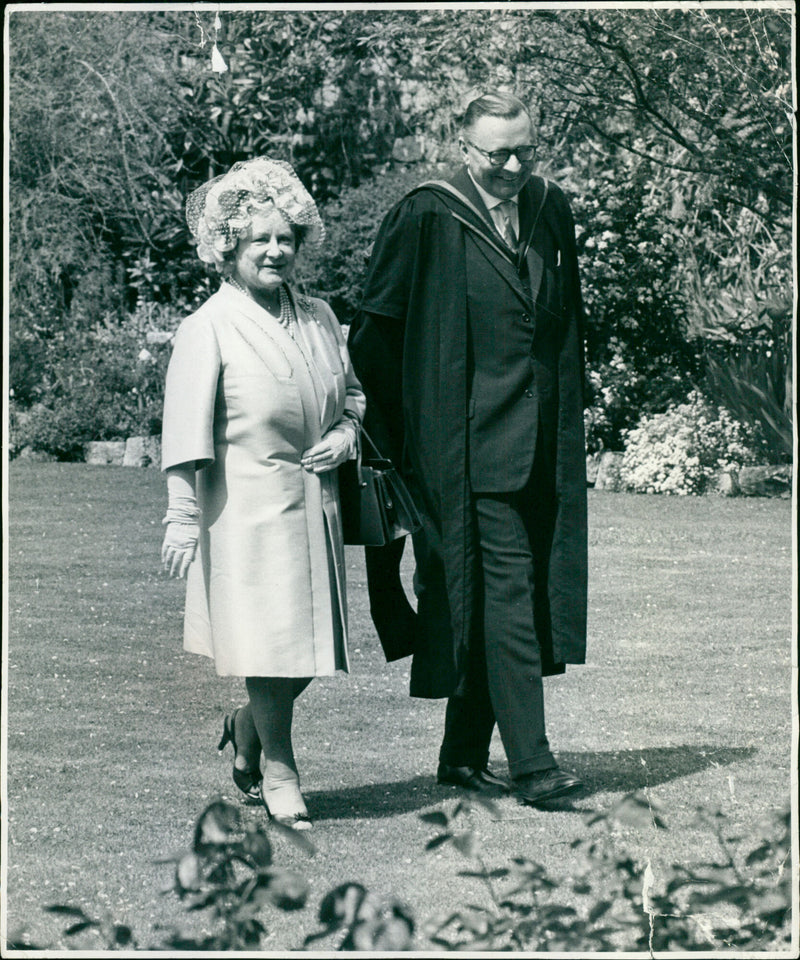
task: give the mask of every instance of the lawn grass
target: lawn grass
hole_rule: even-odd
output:
[[[8,629],[6,648],[6,922],[10,933],[26,928],[31,941],[58,949],[74,945],[60,936],[65,923],[41,909],[47,903],[71,903],[131,925],[141,948],[159,945],[158,925],[193,931],[208,925],[203,915],[187,915],[174,896],[159,893],[171,880],[169,868],[154,861],[189,846],[195,819],[209,801],[234,797],[229,754],[219,759],[215,749],[224,713],[243,701],[243,681],[217,677],[210,662],[181,651],[183,583],[164,578],[158,563],[166,491],[158,471],[81,465],[12,463],[9,470]],[[588,663],[546,682],[549,736],[561,764],[584,778],[588,789],[571,810],[539,811],[502,799],[498,817],[476,812],[473,824],[488,865],[499,867],[518,854],[542,863],[556,876],[570,875],[570,843],[585,832],[585,811],[607,812],[626,793],[640,789],[660,810],[668,829],[621,827],[612,842],[655,869],[713,857],[715,840],[694,818],[698,805],[720,808],[747,838],[758,838],[763,819],[787,805],[791,791],[792,579],[791,504],[784,500],[657,497],[590,492],[590,613]],[[296,748],[318,853],[310,859],[278,837],[277,858],[311,880],[310,905],[298,914],[265,913],[265,950],[284,954],[315,929],[318,901],[334,885],[351,880],[406,901],[420,922],[456,905],[488,902],[478,882],[458,876],[466,863],[450,846],[424,852],[434,830],[417,816],[456,797],[433,780],[445,704],[408,698],[408,661],[386,664],[369,620],[362,550],[348,547],[352,674],[315,681],[297,704]],[[505,756],[496,737],[492,765],[503,773]],[[264,817],[258,808],[245,808],[246,818]]]

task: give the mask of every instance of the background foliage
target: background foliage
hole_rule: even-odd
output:
[[[186,10],[93,12],[13,11],[9,19],[10,301],[9,350],[12,423],[27,425],[11,442],[72,457],[83,440],[159,431],[160,387],[140,384],[143,369],[132,362],[153,335],[170,331],[217,283],[195,259],[183,220],[183,198],[194,186],[239,160],[264,152],[290,161],[321,204],[330,229],[324,256],[301,270],[302,281],[331,300],[343,324],[354,316],[369,246],[385,211],[405,190],[452,163],[459,114],[470,98],[490,85],[511,88],[532,104],[540,127],[540,173],[559,182],[571,199],[576,218],[588,320],[588,447],[622,449],[625,431],[698,389],[750,426],[760,421],[774,460],[791,456],[792,183],[791,26],[789,9],[654,10],[646,8],[536,11],[507,7],[487,10],[233,11]],[[230,68],[221,74],[210,69],[213,44]]]

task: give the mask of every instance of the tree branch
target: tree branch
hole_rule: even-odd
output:
[[[101,81],[114,107],[120,132],[120,146],[126,183],[134,216],[144,237],[150,246],[157,247],[138,213],[138,201],[133,186],[132,177],[125,144],[126,131],[122,111],[111,87],[103,75],[95,68],[84,60],[76,60]]]

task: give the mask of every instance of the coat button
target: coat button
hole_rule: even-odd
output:
[[[523,318],[522,318],[525,323],[530,323],[531,321],[531,317],[527,315],[524,315]]]
[[[525,390],[525,394],[528,398],[532,398],[533,397],[533,393],[528,389]]]

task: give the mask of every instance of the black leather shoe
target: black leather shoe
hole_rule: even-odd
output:
[[[437,772],[437,783],[458,786],[471,791],[494,794],[508,792],[509,786],[507,782],[490,771],[488,767],[480,768],[465,766],[451,766],[440,762]]]
[[[546,801],[578,792],[584,787],[579,779],[556,768],[553,768],[513,779],[512,790],[520,802],[533,805]]]

